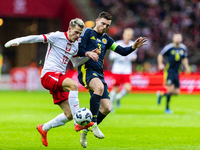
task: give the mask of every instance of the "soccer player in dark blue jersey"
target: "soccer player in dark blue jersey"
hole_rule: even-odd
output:
[[[96,137],[101,139],[105,137],[103,133],[99,129],[97,125],[102,121],[111,110],[111,106],[110,101],[108,87],[104,80],[103,63],[105,54],[108,49],[112,50],[119,54],[124,56],[127,55],[143,45],[147,45],[145,43],[147,38],[139,37],[132,46],[124,48],[116,44],[114,40],[105,33],[107,29],[108,29],[110,25],[112,20],[112,16],[106,12],[101,12],[96,20],[96,24],[94,28],[85,28],[82,33],[78,40],[79,44],[79,52],[83,51],[88,52],[86,51],[91,51],[97,48],[100,52],[99,59],[97,63],[91,59],[86,63],[78,67],[78,77],[79,81],[82,85],[88,89],[91,95],[90,102],[90,109],[93,115],[93,119],[94,125],[92,126],[93,132]],[[87,138],[86,138],[88,129],[83,129],[81,135],[81,140],[80,142],[83,147],[87,147]]]
[[[169,44],[164,47],[160,53],[157,58],[158,64],[158,68],[159,70],[163,70],[164,68],[164,78],[167,89],[166,93],[158,91],[157,92],[157,98],[158,96],[157,103],[160,104],[161,102],[161,98],[165,96],[166,96],[167,101],[166,102],[166,108],[165,113],[167,114],[171,114],[174,112],[173,111],[169,109],[169,104],[171,97],[171,95],[177,95],[181,92],[180,91],[179,85],[180,87],[179,78],[179,70],[182,63],[184,67],[186,72],[188,73],[190,72],[190,68],[188,62],[187,53],[187,49],[185,45],[181,43],[182,41],[182,35],[180,34],[174,34],[173,36],[172,43]],[[166,67],[163,62],[163,57],[166,57],[167,61]]]

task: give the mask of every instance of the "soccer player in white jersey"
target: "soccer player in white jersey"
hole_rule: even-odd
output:
[[[32,35],[24,37],[18,38],[8,41],[5,45],[7,48],[11,46],[17,46],[22,43],[32,43],[41,42],[48,43],[48,47],[47,50],[44,64],[41,75],[41,82],[44,88],[50,91],[52,95],[54,103],[55,104],[59,105],[63,112],[53,119],[46,123],[38,125],[37,128],[41,136],[43,145],[48,146],[47,136],[47,132],[52,128],[56,127],[61,126],[73,119],[74,112],[79,108],[78,89],[78,83],[65,75],[67,65],[70,59],[75,67],[85,62],[91,58],[95,61],[98,61],[98,49],[92,51],[84,52],[78,51],[78,43],[77,41],[84,28],[84,23],[81,19],[77,18],[70,21],[68,31],[66,32],[59,32],[59,31],[48,34],[38,35]],[[88,56],[80,59],[75,56]],[[79,129],[76,129],[77,125],[74,120],[75,128],[76,132]],[[90,123],[86,128],[91,125]]]
[[[117,101],[117,107],[120,107],[120,99],[125,96],[125,95],[131,91],[132,86],[130,82],[130,76],[132,72],[132,62],[136,60],[137,56],[137,50],[126,56],[122,56],[112,51],[110,52],[109,59],[113,61],[113,65],[111,71],[114,76],[114,82],[113,87],[110,93],[111,107],[111,111],[114,112],[114,108],[113,105],[114,101]],[[133,45],[134,41],[132,41],[134,34],[134,30],[130,28],[125,28],[122,35],[123,40],[116,41],[117,44],[123,47],[127,47]],[[122,89],[120,91],[120,85],[123,85]]]

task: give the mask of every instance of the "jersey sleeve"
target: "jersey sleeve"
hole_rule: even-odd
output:
[[[48,34],[44,34],[42,35],[44,40],[43,42],[45,43],[49,43],[53,44],[60,36],[63,36],[61,34],[63,33],[58,31],[56,32],[52,32]]]
[[[74,68],[79,68],[77,67],[83,64],[89,60],[91,58],[86,57],[82,57],[74,56],[71,58],[71,62],[72,62]]]
[[[188,57],[187,48],[182,42],[180,46],[181,46],[182,49],[183,47],[184,53],[184,57]]]
[[[115,51],[115,50],[118,45],[112,38],[108,36],[108,44],[107,42],[108,49],[113,50],[111,51]]]
[[[22,43],[31,43],[44,42],[44,38],[43,35],[29,35],[31,36],[19,37],[21,38],[16,38],[7,42],[5,45],[6,48],[7,46],[7,48],[13,45],[14,44],[18,45]]]
[[[85,54],[87,50],[86,49],[89,38],[90,30],[89,28],[85,28],[82,33],[78,40],[78,56],[85,56]]]
[[[163,54],[161,55],[166,56],[168,53],[171,47],[172,49],[173,45],[172,43],[171,43],[167,45],[161,50],[160,54]]]

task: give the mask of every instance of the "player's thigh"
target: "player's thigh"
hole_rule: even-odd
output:
[[[65,78],[62,83],[63,90],[66,91],[78,91],[78,83],[77,82],[70,78]]]
[[[173,94],[175,89],[175,88],[174,84],[170,84],[172,85],[167,85],[167,91],[169,94]]]
[[[92,78],[89,83],[89,89],[93,91],[94,91],[95,95],[96,94],[102,95],[104,91],[104,86],[102,82],[99,78],[95,77],[97,78]]]
[[[58,105],[60,106],[60,107],[63,111],[66,117],[70,120],[72,120],[72,115],[70,107],[68,100],[64,101]]]
[[[101,99],[100,109],[99,109],[102,114],[107,115],[111,110],[111,104],[109,99],[105,98],[103,99]]]

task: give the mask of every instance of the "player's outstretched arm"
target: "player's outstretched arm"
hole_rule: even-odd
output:
[[[44,38],[43,35],[29,35],[31,36],[22,37],[11,40],[7,42],[4,46],[7,48],[9,48],[11,46],[17,46],[22,43],[33,43],[40,42],[44,42]]]
[[[81,65],[88,61],[90,58],[86,57],[80,57],[76,56],[78,57],[72,57],[71,60],[72,63],[74,68],[77,68]]]
[[[18,46],[20,43],[18,39],[14,39],[9,41],[4,45],[7,49],[8,48],[11,46]]]
[[[138,37],[132,46],[132,49],[136,49],[141,47],[145,45],[147,45],[147,43],[144,43],[147,41],[146,37],[139,37],[139,39]]]
[[[144,43],[148,40],[144,37],[145,38],[141,37],[137,39],[132,46],[127,47],[123,47],[119,45],[116,46],[116,43],[113,43],[111,47],[110,48],[110,49],[123,56],[126,56],[137,49],[138,48],[139,48],[143,46],[148,44],[146,43]]]
[[[91,57],[72,57],[71,60],[72,63],[74,68],[79,68],[77,67],[87,62],[90,58]],[[85,52],[88,53],[86,54],[92,57],[94,57],[93,61],[94,59],[94,61],[97,60],[98,61],[97,57],[96,59],[96,54],[99,55],[100,55],[100,50],[96,48],[96,49],[92,51],[89,53]]]

